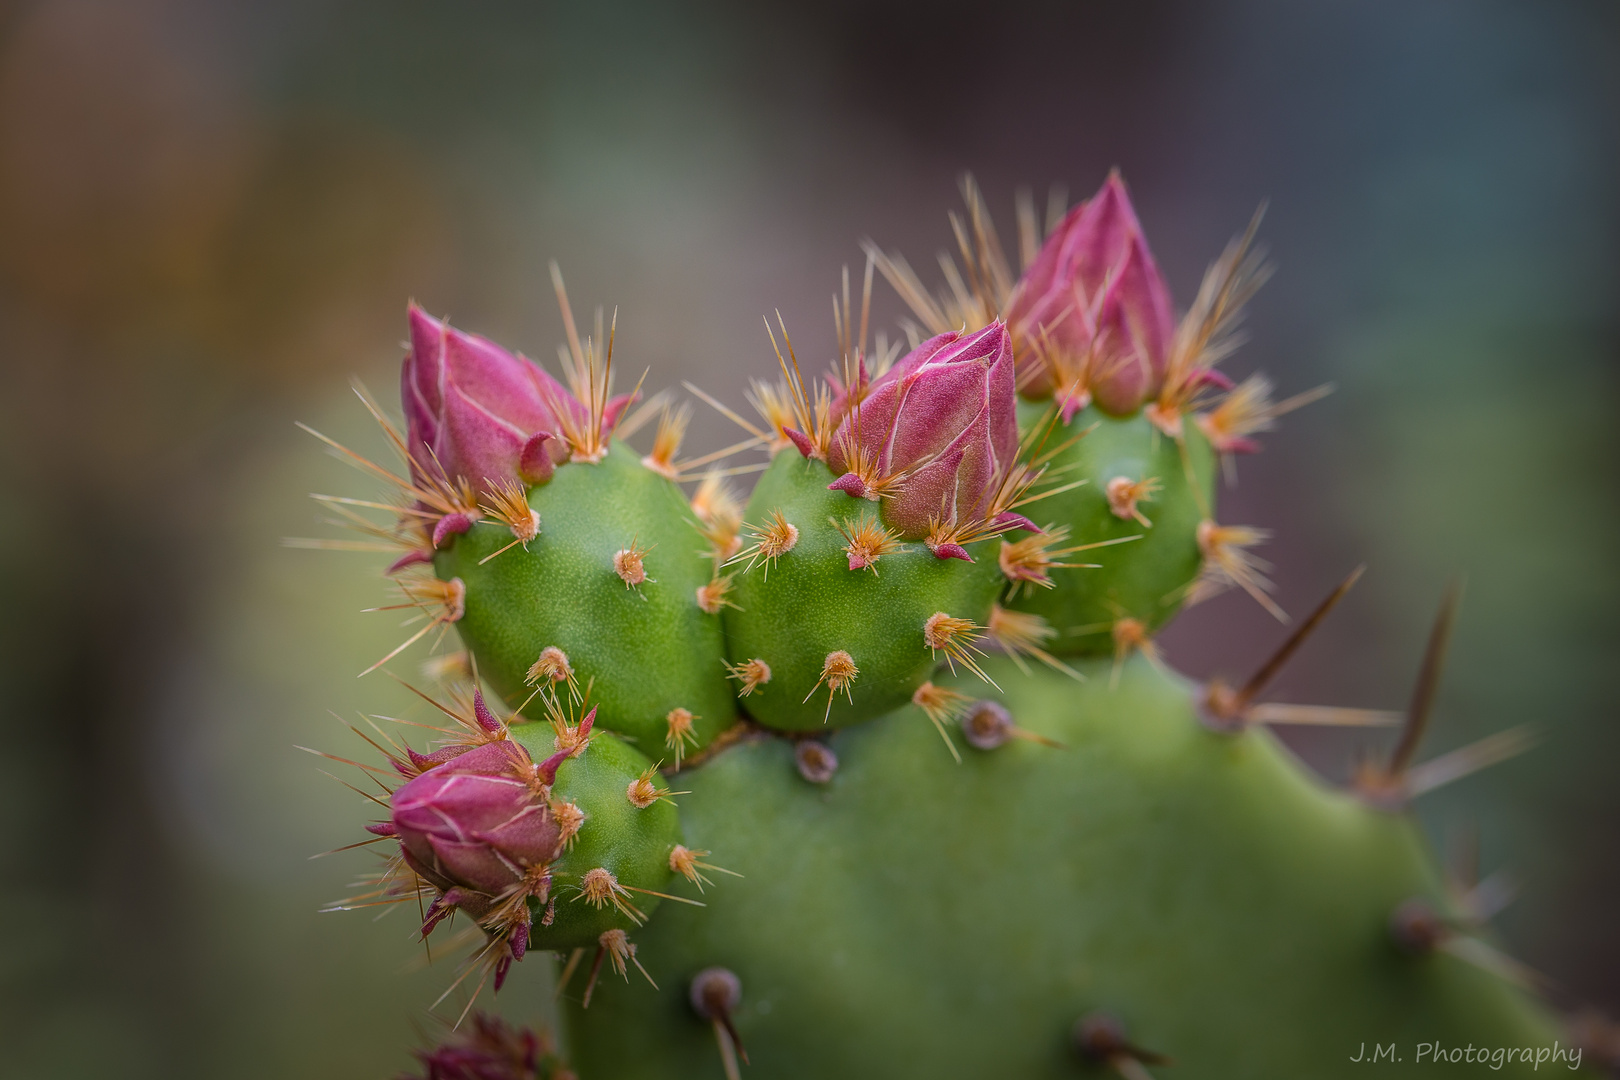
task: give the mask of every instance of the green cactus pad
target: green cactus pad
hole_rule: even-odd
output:
[[[696,590],[710,580],[710,563],[700,554],[703,544],[682,493],[671,481],[643,466],[633,450],[617,440],[599,464],[568,464],[527,496],[541,520],[540,535],[481,564],[485,558],[513,541],[510,530],[486,518],[435,556],[434,569],[441,579],[460,578],[466,586],[465,614],[455,625],[477,662],[480,675],[514,708],[531,695],[524,677],[546,647],[553,646],[566,653],[581,690],[590,685],[600,725],[626,736],[653,759],[673,759],[667,716],[678,707],[693,714],[693,741],[682,748],[683,754],[702,747],[736,719],[732,693],[724,672],[720,618],[699,608]],[[644,552],[645,580],[631,587],[615,572],[614,554],[633,547]]]
[[[1183,1080],[1367,1075],[1351,1058],[1393,1041],[1403,1061],[1380,1064],[1379,1075],[1432,1075],[1412,1058],[1419,1040],[1457,1046],[1551,1046],[1558,1033],[1514,988],[1449,954],[1404,955],[1390,941],[1391,911],[1414,895],[1444,906],[1440,885],[1412,819],[1373,809],[1308,777],[1263,728],[1232,736],[1209,731],[1197,719],[1192,686],[1135,657],[1111,692],[1107,661],[1080,661],[1086,684],[1043,670],[1023,678],[1002,662],[991,667],[1017,724],[1065,744],[1060,750],[1016,739],[955,764],[911,707],[834,739],[841,768],[824,787],[799,780],[787,741],[763,737],[742,742],[683,777],[686,834],[746,877],[711,892],[707,910],[667,909],[639,938],[641,959],[662,990],[598,998],[587,1012],[568,1006],[572,1048],[583,1077],[711,1079],[722,1074],[715,1032],[689,1008],[688,983],[697,971],[719,964],[740,977],[741,1000],[732,1017],[759,1077],[1071,1077],[1107,1074],[1075,1059],[1069,1035],[1078,1018],[1101,1011],[1121,1019],[1132,1043],[1175,1060],[1162,1074]],[[1533,1075],[1515,1062],[1499,1075]]]
[[[653,765],[647,757],[607,731],[595,730],[585,751],[559,765],[551,796],[553,804],[571,803],[585,813],[584,821],[565,853],[552,864],[554,916],[550,926],[542,924],[547,909],[531,898],[533,922],[530,947],[554,950],[596,945],[601,932],[617,928],[635,935],[640,925],[635,917],[611,903],[593,906],[579,889],[588,871],[605,868],[627,892],[619,899],[647,918],[661,902],[660,897],[635,890],[671,891],[670,851],[681,839],[679,812],[668,798],[658,798],[642,809],[631,802],[627,789]],[[510,734],[539,762],[556,750],[554,729],[542,723],[513,726]],[[652,778],[661,790],[668,786],[656,773]]]
[[[771,680],[746,697],[746,710],[761,723],[780,730],[811,731],[869,720],[903,705],[946,657],[927,646],[924,625],[937,612],[985,626],[1002,579],[995,556],[997,541],[971,545],[976,562],[937,558],[923,542],[907,542],[879,558],[872,568],[851,570],[841,527],[857,529],[862,521],[878,522],[875,503],[826,488],[834,478],[824,463],[784,450],[761,477],[746,510],[746,521],[757,529],[777,512],[798,531],[793,548],[774,560],[758,559],[735,579],[731,606],[723,611],[728,654],[733,665],[760,658],[770,666]],[[830,653],[847,652],[860,673],[832,698],[823,671]]]
[[[1114,647],[1111,629],[1120,618],[1135,618],[1151,632],[1175,614],[1203,564],[1196,533],[1200,522],[1213,515],[1215,459],[1207,440],[1194,424],[1187,422],[1182,442],[1167,437],[1141,413],[1121,420],[1087,407],[1051,436],[1054,442],[1085,434],[1053,459],[1050,475],[1065,484],[1084,479],[1084,484],[1031,504],[1025,509],[1039,524],[1067,525],[1074,545],[1121,539],[1125,542],[1077,553],[1067,561],[1101,565],[1099,569],[1069,569],[1053,574],[1054,588],[1022,590],[1007,606],[1044,617],[1057,633],[1048,649],[1064,655],[1111,652]],[[1161,487],[1137,506],[1151,527],[1111,512],[1107,485],[1118,476],[1134,482],[1156,478]],[[1021,417],[1028,425],[1051,413],[1048,406],[1021,405]]]

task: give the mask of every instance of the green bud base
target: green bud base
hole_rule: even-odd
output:
[[[744,515],[750,526],[761,527],[775,510],[799,532],[793,548],[773,561],[760,560],[736,578],[731,598],[737,607],[722,611],[729,657],[734,664],[757,658],[769,664],[773,677],[745,700],[748,712],[765,726],[788,731],[816,731],[870,720],[903,705],[943,659],[925,643],[924,623],[939,611],[984,626],[1003,580],[995,557],[999,541],[982,542],[969,548],[976,562],[939,558],[922,542],[907,542],[866,569],[849,570],[846,538],[838,530],[880,520],[877,503],[826,488],[834,478],[825,464],[786,450],[778,454],[759,481]],[[846,689],[830,696],[822,673],[829,653],[847,651],[859,672]]]
[[[545,647],[556,646],[566,652],[582,691],[589,685],[601,726],[624,735],[654,759],[674,760],[667,742],[669,712],[682,707],[696,716],[690,754],[736,720],[732,686],[726,680],[719,618],[698,607],[697,589],[709,581],[711,568],[685,498],[675,483],[643,466],[633,449],[616,440],[600,463],[561,466],[550,481],[529,491],[529,505],[540,514],[541,530],[526,546],[514,546],[487,562],[481,561],[514,540],[509,529],[486,518],[435,556],[435,571],[441,579],[460,578],[466,586],[465,615],[455,625],[485,680],[514,708],[531,694],[524,677]],[[645,581],[630,587],[615,571],[614,554],[633,547],[644,552]]]
[[[1052,460],[1049,474],[1060,485],[1084,479],[1084,484],[1024,507],[1039,525],[1068,525],[1071,545],[1141,537],[1075,554],[1065,561],[1100,565],[1099,569],[1064,569],[1053,574],[1054,588],[1027,591],[1007,606],[1044,617],[1058,634],[1048,649],[1063,655],[1112,652],[1111,628],[1120,618],[1135,618],[1151,632],[1178,611],[1203,562],[1196,535],[1199,523],[1213,515],[1215,456],[1197,425],[1187,421],[1181,443],[1165,435],[1142,414],[1120,420],[1089,406],[1051,436],[1055,443],[1086,433]],[[1107,494],[1108,483],[1119,476],[1134,482],[1154,478],[1163,486],[1137,505],[1151,526],[1112,513]],[[1049,412],[1050,406],[1023,403],[1020,412],[1026,426]]]
[[[626,789],[653,764],[645,756],[608,732],[593,731],[585,751],[559,765],[551,796],[553,803],[572,803],[585,813],[584,821],[566,852],[551,864],[554,917],[550,926],[542,925],[546,907],[531,899],[531,949],[566,949],[596,945],[601,932],[618,928],[636,936],[638,922],[611,902],[594,907],[578,890],[587,871],[604,868],[626,889],[671,892],[670,850],[681,841],[679,813],[671,801],[662,798],[640,809],[629,800]],[[550,725],[530,724],[512,727],[511,737],[526,748],[533,760],[542,761],[555,751],[555,737]],[[643,916],[649,916],[662,901],[656,896],[632,890],[621,898]],[[654,776],[661,789],[668,784]]]

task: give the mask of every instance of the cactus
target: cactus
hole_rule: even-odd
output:
[[[1266,702],[1269,681],[1360,575],[1348,577],[1243,684],[1195,683],[1167,669],[1152,636],[1182,605],[1235,585],[1281,616],[1252,547],[1264,531],[1217,523],[1216,474],[1315,390],[1276,404],[1260,376],[1236,385],[1218,372],[1246,299],[1265,277],[1249,231],[1216,262],[1180,323],[1119,175],[1040,236],[1031,215],[1020,218],[1021,275],[1013,275],[974,187],[948,292],[932,295],[901,258],[871,247],[858,333],[845,279],[836,369],[822,385],[804,378],[790,341],[777,356],[782,381],[754,384],[758,424],[717,405],[770,459],[744,508],[721,475],[675,459],[690,414],[657,399],[619,423],[633,397],[609,398],[612,331],[580,342],[564,296],[566,388],[530,362],[413,309],[403,381],[406,434],[386,424],[405,468],[359,464],[394,487],[392,524],[378,525],[338,499],[351,521],[402,550],[389,574],[427,622],[408,643],[454,629],[468,652],[440,662],[442,737],[421,750],[373,740],[402,778],[371,831],[390,853],[371,890],[338,906],[425,901],[422,933],[459,914],[483,931],[456,984],[500,986],[527,951],[555,953],[568,1057],[585,1077],[1072,1075],[1085,1068],[1128,1076],[1348,1076],[1367,1047],[1473,1045],[1531,1048],[1491,1067],[1534,1072],[1533,1053],[1567,1039],[1531,993],[1542,980],[1491,944],[1482,889],[1457,889],[1435,868],[1408,808],[1427,789],[1522,750],[1524,734],[1511,731],[1430,762],[1416,762],[1457,601],[1447,597],[1395,750],[1340,791],[1305,773],[1268,730],[1275,723],[1392,723],[1388,714]],[[469,1032],[419,1056],[430,1075],[571,1076],[541,1037],[476,1016]],[[874,271],[894,285],[916,318],[909,352],[865,345]],[[662,416],[651,453],[639,457],[623,439],[654,412]]]

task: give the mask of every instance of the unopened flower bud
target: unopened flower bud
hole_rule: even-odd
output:
[[[850,408],[833,439],[827,463],[839,477],[832,486],[856,496],[878,497],[881,516],[909,540],[928,535],[931,518],[946,522],[975,520],[986,515],[995,491],[1016,457],[1018,446],[1011,342],[1005,325],[997,322],[971,334],[946,333],[927,340],[873,382],[862,400]]]
[[[1053,231],[1019,283],[1008,306],[1007,319],[1019,341],[1020,356],[1045,354],[1047,385],[1059,393],[1069,414],[1089,396],[1104,411],[1121,416],[1133,413],[1162,386],[1175,327],[1169,289],[1150,252],[1122,180],[1114,172],[1095,196],[1072,210]]]
[[[556,857],[561,847],[559,831],[549,812],[546,793],[535,784],[533,766],[525,751],[514,741],[503,739],[480,745],[432,767],[396,790],[391,798],[392,822],[407,861],[420,875],[444,893],[458,887],[492,898],[520,882],[524,868],[546,864]]]
[[[555,379],[530,360],[512,354],[484,338],[458,331],[414,306],[409,307],[410,351],[403,363],[401,396],[408,424],[408,444],[414,467],[421,473],[451,481],[463,479],[488,492],[500,481],[515,479],[530,484],[548,481],[555,465],[567,460],[568,446],[556,435],[562,428],[558,414],[565,411],[582,427],[587,410]]]

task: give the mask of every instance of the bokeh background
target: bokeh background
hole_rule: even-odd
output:
[[[1620,23],[1612,3],[1411,2],[861,3],[430,4],[392,0],[280,0],[274,3],[53,0],[0,8],[0,508],[0,700],[5,752],[0,791],[0,1070],[13,1077],[382,1077],[403,1066],[448,969],[414,967],[409,920],[316,913],[367,865],[364,855],[307,856],[352,840],[367,806],[294,745],[363,750],[331,715],[411,710],[394,684],[354,675],[399,639],[394,617],[360,612],[385,600],[374,556],[288,550],[281,536],[326,534],[308,491],[372,492],[292,425],[302,419],[370,453],[384,448],[346,383],[357,374],[391,399],[407,296],[528,354],[548,359],[561,335],[545,265],[559,258],[579,307],[618,306],[622,368],[652,366],[651,387],[693,379],[739,405],[738,381],[770,360],[760,316],[780,308],[804,356],[831,357],[830,293],[868,235],[926,265],[946,242],[959,172],[974,172],[1009,230],[1014,188],[1061,182],[1079,199],[1119,165],[1182,304],[1208,261],[1268,198],[1264,235],[1280,269],[1252,308],[1252,339],[1229,369],[1267,369],[1288,393],[1331,381],[1338,392],[1287,421],[1226,497],[1224,518],[1269,526],[1282,603],[1302,611],[1359,560],[1371,566],[1363,584],[1284,678],[1282,698],[1399,708],[1445,580],[1465,573],[1468,593],[1429,753],[1523,721],[1544,735],[1538,751],[1426,798],[1421,811],[1437,841],[1478,825],[1487,869],[1509,867],[1523,891],[1500,925],[1508,948],[1560,980],[1561,1001],[1620,1009],[1616,462]],[[1166,637],[1168,656],[1189,673],[1243,672],[1282,631],[1240,594],[1189,612]],[[1294,743],[1332,781],[1377,740],[1338,734]],[[503,1004],[515,1016],[541,1008],[540,980],[520,971]],[[709,413],[693,443],[719,447],[733,435]],[[881,322],[901,312],[880,286]]]

